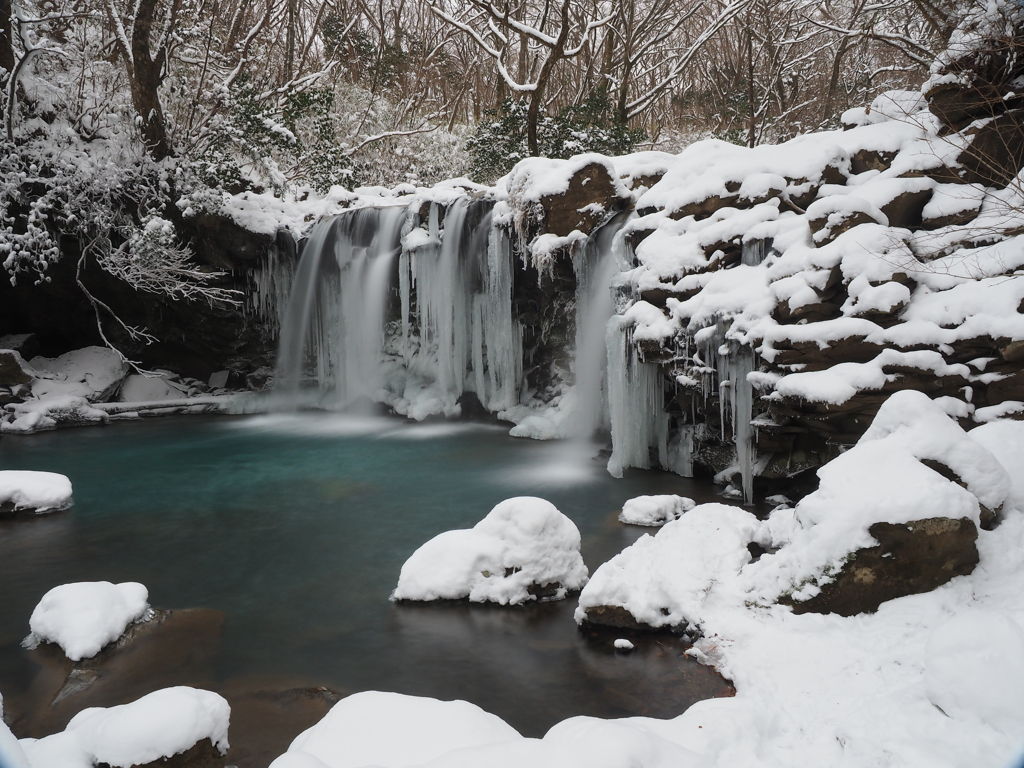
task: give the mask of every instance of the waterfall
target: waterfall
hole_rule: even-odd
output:
[[[621,478],[625,467],[648,469],[652,466],[651,451],[656,448],[658,457],[657,466],[669,465],[668,434],[668,417],[664,410],[663,375],[658,365],[642,362],[637,348],[632,339],[632,325],[616,314],[607,323],[608,391],[613,450],[607,466],[609,473]]]
[[[293,283],[292,292],[281,328],[280,344],[275,376],[275,394],[279,404],[286,408],[297,407],[308,355],[315,359],[317,381],[321,390],[331,390],[338,405],[346,405],[359,398],[371,396],[379,385],[379,366],[384,337],[384,317],[393,262],[398,252],[399,233],[405,218],[405,208],[394,207],[383,209],[367,208],[320,222],[314,226],[303,248]]]
[[[607,360],[606,327],[615,310],[612,294],[612,281],[621,268],[623,243],[619,235],[628,218],[625,212],[600,228],[587,242],[585,247],[574,254],[573,265],[577,283],[576,292],[574,375],[576,394],[575,410],[571,418],[569,434],[577,439],[589,440],[596,431],[609,424],[606,367]]]

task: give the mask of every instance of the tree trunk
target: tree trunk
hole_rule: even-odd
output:
[[[132,69],[130,83],[133,106],[140,117],[143,140],[152,157],[158,161],[170,156],[172,152],[158,91],[164,76],[163,72],[165,52],[161,50],[154,61],[151,48],[151,35],[159,0],[141,0],[137,7],[138,11],[132,31]]]
[[[15,66],[12,35],[12,4],[11,0],[0,0],[0,68],[4,69],[9,77],[13,71]]]

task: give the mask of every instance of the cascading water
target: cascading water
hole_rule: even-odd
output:
[[[573,265],[577,283],[576,296],[576,323],[574,365],[576,405],[571,418],[569,434],[579,440],[589,440],[596,431],[609,425],[607,383],[607,364],[606,327],[615,310],[612,294],[613,279],[621,270],[625,259],[622,238],[618,237],[629,216],[623,213],[601,228],[587,242],[586,247],[576,253]]]
[[[291,408],[298,406],[301,384],[306,371],[307,351],[316,361],[316,378],[321,390],[332,390],[337,404],[345,405],[361,397],[372,396],[379,385],[380,362],[384,336],[383,326],[393,261],[398,252],[400,231],[406,214],[403,206],[383,209],[362,209],[318,223],[312,230],[303,250],[293,283],[292,293],[281,329],[281,339],[275,377],[275,394],[280,407]]]

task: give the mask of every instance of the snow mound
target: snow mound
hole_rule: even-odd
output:
[[[633,498],[625,502],[621,513],[618,518],[622,523],[647,526],[660,526],[677,519],[696,506],[695,502],[691,499],[674,495],[646,495]]]
[[[941,407],[922,393],[910,390],[895,393],[886,401],[857,445],[818,470],[821,486],[792,509],[773,512],[768,522],[775,532],[774,546],[787,545],[744,570],[744,581],[764,602],[772,602],[791,589],[796,600],[808,599],[819,591],[815,581],[840,569],[846,557],[856,550],[877,545],[868,529],[875,523],[903,524],[930,518],[968,519],[981,526],[981,505],[992,511],[1000,510],[1010,495],[1011,485],[1007,472],[992,453],[969,436]]]
[[[29,621],[31,633],[26,640],[26,645],[32,646],[41,642],[53,642],[61,647],[69,659],[76,661],[94,656],[106,645],[118,639],[129,624],[141,618],[147,610],[148,589],[141,584],[133,582],[114,584],[107,582],[80,582],[58,586],[46,593],[33,611]]]
[[[1011,479],[1012,487],[1008,502],[1013,508],[1024,511],[1024,423],[1017,421],[994,421],[974,428],[968,433],[971,439],[978,443],[992,453],[1005,469]]]
[[[146,403],[160,401],[179,400],[187,397],[187,387],[176,385],[163,376],[145,376],[136,374],[126,377],[119,393],[118,401],[129,403]]]
[[[70,396],[82,397],[91,402],[107,402],[116,394],[128,371],[128,365],[120,354],[106,347],[93,346],[69,352],[56,358],[35,357],[28,362],[39,374],[32,386],[33,396],[39,399]]]
[[[72,484],[66,476],[57,473],[34,471],[2,470],[0,474],[0,513],[9,506],[12,511],[31,510],[37,512],[47,512],[65,509],[72,505]]]
[[[446,701],[373,691],[352,694],[338,702],[321,721],[295,738],[287,752],[272,763],[272,768],[357,768],[371,765],[380,768],[400,768],[422,765],[448,752],[485,745],[506,743],[522,739],[518,732],[499,718],[465,701]]]
[[[420,547],[403,565],[392,600],[468,599],[474,602],[494,602],[502,604],[517,604],[536,599],[536,588],[554,589],[553,597],[560,599],[569,591],[580,589],[586,582],[588,572],[580,554],[581,536],[575,524],[548,501],[533,497],[516,497],[500,503],[472,529],[454,530],[440,534]]]
[[[117,768],[128,768],[149,763],[184,752],[203,739],[209,739],[221,754],[227,753],[230,710],[227,701],[216,693],[185,687],[174,687],[156,691],[129,704],[107,708],[87,708],[74,717],[63,732],[39,740],[23,739],[21,744],[33,768],[91,768],[98,763]]]
[[[676,628],[700,624],[704,601],[715,584],[733,579],[750,559],[748,544],[763,538],[762,525],[753,514],[734,506],[712,503],[697,506],[663,527],[652,537],[647,533],[631,546],[598,568],[581,594],[575,618],[579,624],[587,619],[588,609],[609,606],[622,607],[639,622],[652,627]]]

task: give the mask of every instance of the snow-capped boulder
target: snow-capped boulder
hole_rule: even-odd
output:
[[[72,395],[40,399],[29,399],[21,403],[9,404],[5,407],[6,412],[0,418],[0,432],[19,434],[26,434],[62,427],[106,422],[110,419],[108,413],[92,406],[86,398]]]
[[[420,547],[403,565],[392,600],[468,599],[474,602],[494,602],[502,604],[517,604],[540,598],[563,598],[567,592],[581,589],[587,580],[587,569],[580,554],[580,534],[575,524],[548,501],[533,497],[516,497],[500,503],[472,529],[454,530],[440,534]]]
[[[373,691],[352,694],[338,702],[321,721],[295,738],[287,752],[272,763],[272,768],[359,768],[370,765],[388,768],[422,765],[451,751],[523,740],[518,732],[499,718],[466,701],[441,701],[436,699]]]
[[[230,707],[224,698],[213,692],[180,686],[155,691],[129,704],[106,708],[87,708],[73,718],[64,731],[38,740],[26,739],[21,742],[32,768],[93,768],[98,764],[112,768],[153,768],[170,765],[212,767],[224,765],[223,756],[227,753]]]
[[[146,403],[171,400],[180,400],[186,398],[188,394],[188,388],[169,379],[166,375],[146,376],[138,374],[134,374],[126,377],[117,398],[119,402],[134,403]]]
[[[581,593],[575,618],[578,623],[588,622],[633,629],[644,628],[683,630],[699,628],[703,605],[715,584],[733,579],[752,558],[748,545],[754,542],[765,544],[766,531],[754,515],[738,507],[712,503],[697,506],[660,529],[655,536],[645,535],[632,545],[597,569]]]
[[[55,358],[35,357],[28,363],[36,372],[36,379],[32,385],[32,393],[35,398],[42,399],[71,396],[82,397],[91,402],[108,402],[117,393],[129,370],[129,366],[122,356],[113,350],[105,347],[92,346],[70,352]]]
[[[31,634],[25,639],[25,645],[30,648],[42,642],[51,642],[60,646],[70,660],[75,661],[94,656],[106,645],[117,640],[131,623],[143,618],[148,610],[148,590],[141,584],[133,582],[114,584],[107,582],[77,582],[55,587],[44,595],[30,617]]]
[[[974,428],[968,433],[970,438],[990,451],[1006,470],[1011,480],[1011,490],[1007,503],[1015,509],[1024,511],[1024,422],[1012,420],[998,420]]]
[[[0,470],[0,516],[22,513],[36,514],[58,511],[70,507],[72,503],[72,486],[70,480],[64,475],[48,472],[16,470]]]
[[[1007,472],[992,453],[973,439],[936,403],[920,392],[904,391],[891,395],[857,445],[817,471],[821,482],[817,491],[804,498],[795,509],[772,514],[777,531],[785,516],[788,544],[744,569],[743,580],[759,599],[769,602],[789,592],[796,612],[832,612],[844,615],[875,611],[882,602],[901,596],[929,591],[959,575],[969,574],[978,562],[977,531],[987,514],[994,517],[1011,495],[1011,483]]]
[[[644,495],[626,501],[619,516],[621,522],[634,525],[653,526],[660,526],[679,518],[684,513],[694,508],[697,504],[691,499],[674,495]]]

